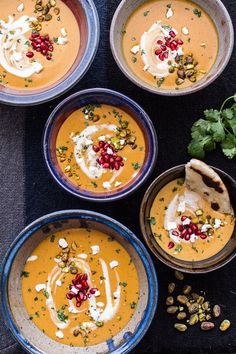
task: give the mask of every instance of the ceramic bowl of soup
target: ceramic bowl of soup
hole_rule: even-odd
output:
[[[224,70],[231,56],[234,44],[234,32],[230,17],[225,7],[221,1],[217,0],[206,1],[202,0],[174,0],[170,1],[164,0],[140,0],[136,1],[122,0],[113,17],[110,33],[110,42],[113,55],[116,62],[124,74],[136,85],[152,93],[171,96],[190,94],[204,88],[214,81]]]
[[[214,166],[213,170],[220,176],[228,191],[232,207],[232,213],[221,213],[204,199],[195,193],[186,189],[186,178],[185,165],[180,165],[172,168],[160,175],[149,187],[144,196],[140,210],[140,221],[142,232],[147,244],[156,257],[165,264],[175,269],[190,273],[204,273],[212,271],[221,267],[226,264],[235,257],[236,251],[236,236],[235,221],[236,201],[235,197],[236,185],[235,181],[227,174]]]
[[[104,202],[123,198],[136,190],[146,179],[152,171],[157,157],[157,139],[154,126],[145,111],[136,103],[127,97],[117,92],[98,88],[79,92],[67,98],[55,108],[46,123],[43,140],[44,155],[47,167],[55,180],[62,188],[74,195],[84,199]]]
[[[155,313],[158,296],[158,286],[154,267],[151,259],[146,249],[136,236],[124,226],[111,218],[93,212],[80,210],[59,211],[40,218],[25,228],[12,244],[3,264],[1,283],[3,312],[5,323],[25,351],[32,353],[67,353],[127,353],[141,340],[148,328]]]
[[[92,0],[83,1],[79,0],[54,0],[40,1],[32,0],[13,1],[2,0],[0,8],[0,102],[8,104],[19,105],[38,104],[52,99],[64,93],[77,83],[87,71],[93,60],[97,50],[99,39],[99,21],[95,6]]]

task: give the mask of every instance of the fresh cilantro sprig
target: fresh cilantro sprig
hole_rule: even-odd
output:
[[[229,108],[225,108],[226,103],[232,100],[236,101],[236,92],[234,95],[226,99],[221,106],[220,110],[216,110],[212,109],[204,111],[204,119],[200,119],[196,121],[192,127],[191,132],[192,139],[188,147],[188,153],[193,157],[201,159],[205,158],[205,153],[215,150],[218,144],[220,145],[225,156],[229,159],[233,159],[236,155],[236,102]]]

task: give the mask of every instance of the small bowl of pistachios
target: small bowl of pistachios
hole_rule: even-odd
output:
[[[64,189],[75,196],[88,200],[105,202],[117,200],[125,197],[133,192],[143,184],[152,171],[156,161],[158,147],[155,129],[150,119],[144,110],[134,101],[120,93],[106,89],[96,88],[79,92],[72,95],[59,104],[51,114],[46,124],[43,139],[43,148],[45,161],[48,169],[55,181]]]

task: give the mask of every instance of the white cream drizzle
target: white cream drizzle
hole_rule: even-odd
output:
[[[30,26],[30,22],[37,20],[33,17],[23,16],[16,20],[12,16],[8,16],[8,23],[0,19],[0,65],[9,73],[18,77],[23,78],[30,78],[33,74],[38,73],[43,69],[43,67],[40,62],[31,60],[27,58],[26,54],[29,48],[26,44],[28,39],[24,35],[31,30]]]
[[[116,278],[116,289],[111,289],[110,277],[108,267],[105,261],[101,257],[99,260],[101,265],[104,279],[105,292],[106,296],[106,305],[96,300],[96,296],[95,295],[88,298],[88,309],[90,313],[91,318],[95,321],[101,321],[105,322],[110,320],[114,317],[118,310],[120,303],[121,291],[120,280],[119,275],[116,269],[109,270],[114,273]],[[61,271],[59,267],[56,265],[48,276],[48,282],[47,280],[46,290],[48,294],[48,298],[46,301],[46,305],[49,311],[50,315],[52,321],[59,330],[62,330],[68,327],[70,323],[70,319],[63,322],[60,321],[57,316],[57,310],[54,300],[54,296],[56,292],[57,288],[57,282],[61,280],[64,275]],[[90,287],[94,287],[92,280],[92,276],[90,267],[88,262],[82,259],[76,257],[70,259],[71,262],[75,262],[76,266],[80,269],[80,271],[88,275],[88,283]],[[85,311],[87,311],[87,309],[82,310],[77,308],[72,300],[68,300],[68,309],[70,313],[75,315]],[[97,328],[93,322],[84,322],[83,325],[93,330]],[[116,294],[115,298],[114,300],[114,294]]]
[[[102,175],[106,173],[110,170],[104,168],[98,164],[97,159],[97,155],[94,151],[92,147],[93,145],[93,141],[92,136],[96,133],[103,130],[108,130],[113,132],[117,132],[117,126],[112,124],[102,124],[98,125],[90,126],[85,129],[78,135],[73,136],[72,139],[75,145],[74,151],[74,155],[77,163],[83,172],[91,179],[98,179],[102,177]],[[122,171],[122,167],[118,171],[114,170],[111,178],[108,182],[112,184],[120,174]],[[81,153],[85,145],[87,149],[85,153]]]

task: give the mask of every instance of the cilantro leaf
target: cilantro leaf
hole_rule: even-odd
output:
[[[203,159],[205,156],[204,146],[199,140],[195,139],[194,138],[188,146],[188,152],[191,156],[196,158]]]
[[[215,142],[220,142],[224,140],[225,138],[225,132],[224,127],[221,121],[217,121],[219,122],[213,122],[211,125],[211,133],[213,134],[213,138]]]
[[[230,159],[234,158],[236,155],[236,137],[232,134],[228,133],[225,139],[222,143],[221,145],[223,153]]]
[[[222,115],[224,119],[230,120],[234,117],[234,113],[233,113],[232,109],[225,109],[222,111]]]
[[[210,110],[206,110],[204,111],[204,115],[207,120],[212,122],[216,122],[220,119],[221,115],[220,111],[211,109]]]

